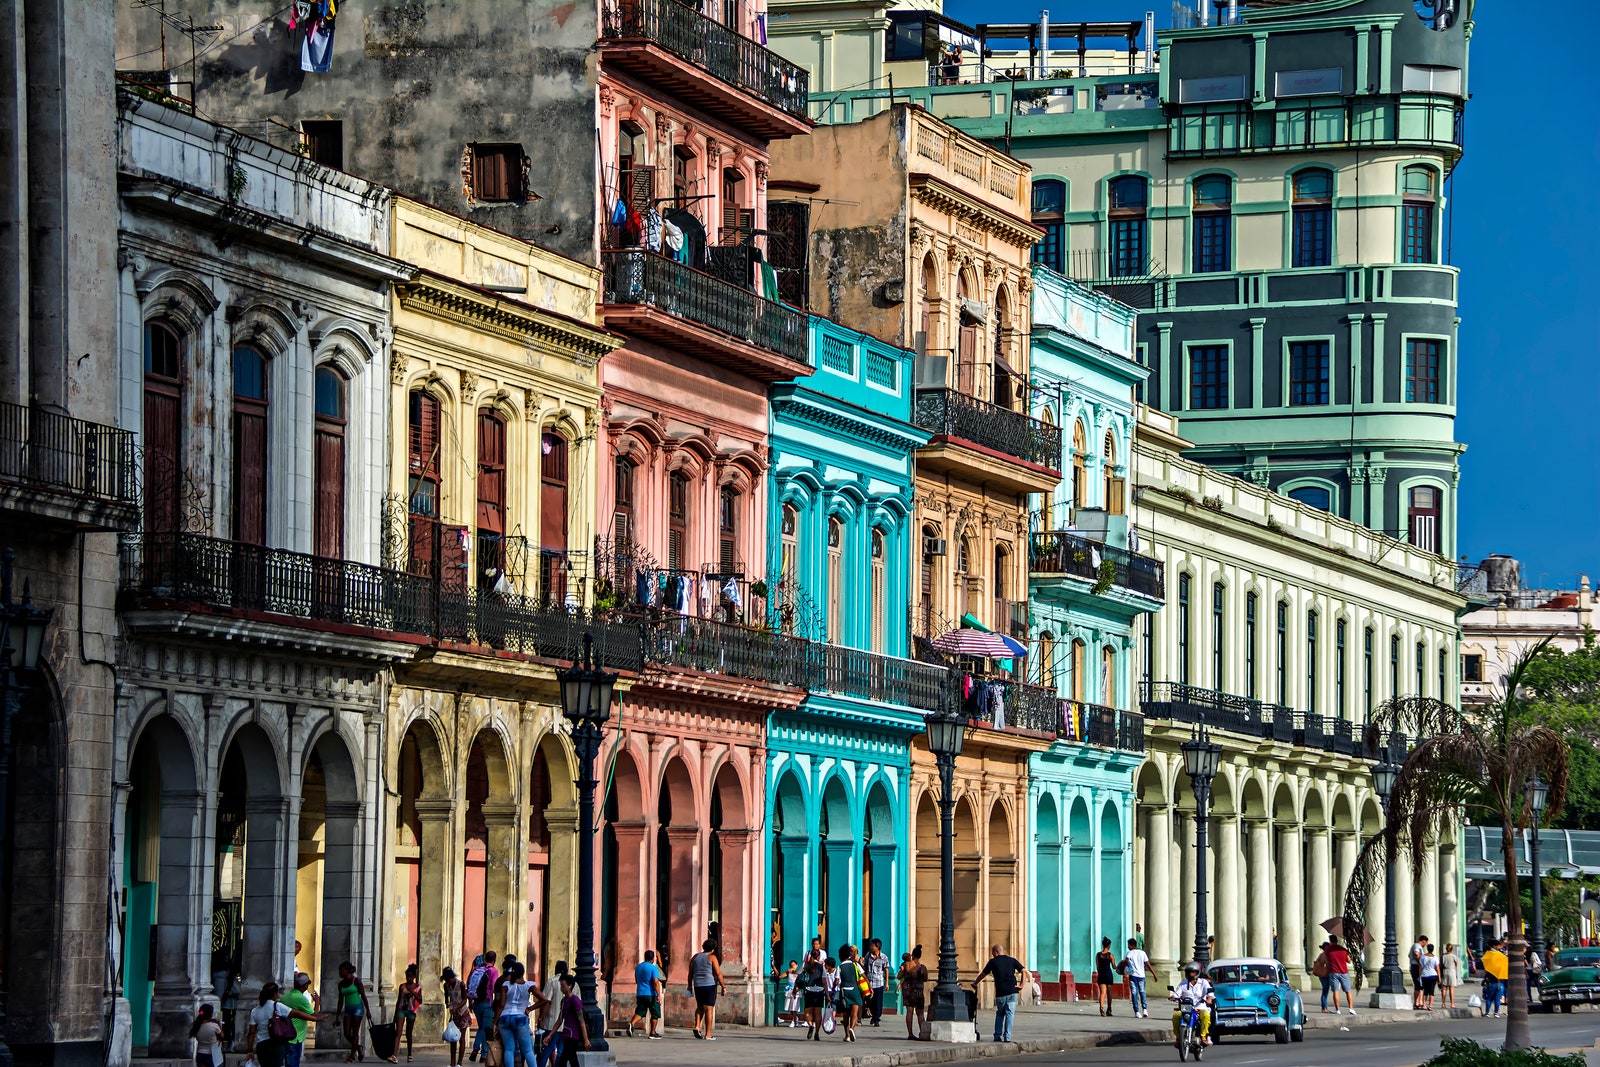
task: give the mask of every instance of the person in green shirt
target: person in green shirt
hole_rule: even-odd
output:
[[[296,972],[294,979],[294,988],[282,995],[281,1002],[293,1010],[311,1016],[315,1014],[312,997],[308,992],[311,982],[309,975],[304,972]],[[290,1016],[295,1030],[295,1038],[287,1047],[284,1059],[284,1067],[301,1067],[301,1060],[307,1028],[306,1020],[297,1016]]]

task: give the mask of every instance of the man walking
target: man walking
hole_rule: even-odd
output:
[[[1327,980],[1332,1002],[1333,1014],[1339,1014],[1339,994],[1343,993],[1348,1014],[1354,1015],[1349,953],[1345,947],[1341,944],[1337,935],[1330,935],[1326,951],[1328,975]]]
[[[315,1014],[312,999],[308,992],[311,982],[309,975],[304,972],[296,972],[294,976],[293,989],[282,995],[281,1002],[294,1011],[302,1012],[309,1016]],[[303,1019],[291,1015],[291,1021],[295,1030],[295,1038],[287,1044],[283,1063],[285,1067],[300,1067],[302,1059],[307,1024]]]
[[[636,1009],[628,1025],[629,1037],[635,1036],[635,1026],[641,1022],[645,1023],[646,1036],[650,1039],[660,1039],[659,1029],[662,1017],[662,1000],[664,989],[664,975],[654,961],[655,953],[651,950],[645,950],[642,962],[635,968],[636,996]]]
[[[1423,993],[1421,979],[1422,960],[1427,951],[1428,939],[1427,935],[1419,935],[1408,953],[1409,968],[1413,989],[1413,1005],[1415,1010],[1421,1010],[1423,1005]]]
[[[1004,946],[996,944],[991,947],[991,957],[973,983],[974,993],[978,984],[987,976],[992,976],[996,993],[994,1041],[998,1043],[1012,1041],[1012,1027],[1019,999],[1024,969],[1020,961],[1006,954]]]
[[[868,944],[868,949],[863,961],[869,987],[869,1005],[871,1026],[880,1027],[883,1012],[889,959],[883,952],[881,939],[872,938]]]
[[[1130,937],[1127,941],[1127,951],[1119,967],[1126,979],[1129,986],[1133,1013],[1135,1018],[1148,1018],[1148,1002],[1146,983],[1149,964],[1149,957],[1139,945],[1136,937]]]
[[[469,1059],[475,1062],[486,1056],[493,1028],[492,1007],[495,985],[500,975],[495,965],[498,954],[491,950],[482,955],[483,966],[474,968],[468,979],[468,992],[477,1024],[477,1029]]]

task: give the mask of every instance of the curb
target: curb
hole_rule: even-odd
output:
[[[1005,1043],[984,1042],[834,1057],[793,1061],[765,1060],[759,1067],[914,1067],[918,1065],[962,1062],[1000,1057],[1083,1050],[1099,1047],[1171,1043],[1170,1028],[1152,1030],[1100,1031]]]

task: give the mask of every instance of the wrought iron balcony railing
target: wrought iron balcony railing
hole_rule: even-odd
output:
[[[1103,748],[1140,752],[1144,751],[1144,716],[1136,712],[1124,711],[1083,701],[1072,700],[1064,702],[1062,719],[1057,734],[1064,739]]]
[[[133,435],[127,431],[12,403],[0,403],[0,481],[38,490],[51,491],[102,502],[132,506],[137,503],[139,492]]]
[[[1033,534],[1030,540],[1029,568],[1031,574],[1066,574],[1098,583],[1102,582],[1158,599],[1164,598],[1163,564],[1159,560],[1107,545],[1067,531],[1047,531]]]
[[[1000,682],[1003,694],[1004,720],[1006,727],[1056,735],[1060,728],[1062,714],[1060,698],[1054,690],[1010,680]]]
[[[794,117],[805,119],[808,114],[809,75],[806,71],[759,44],[676,0],[624,0],[604,6],[601,36],[605,39],[648,39],[728,85],[741,90]]]
[[[1370,747],[1361,727],[1347,720],[1314,713],[1299,712],[1286,706],[1184,684],[1168,682],[1145,682],[1141,684],[1141,705],[1145,719],[1200,724],[1238,734],[1351,757],[1372,758],[1378,747],[1396,745],[1402,754],[1410,746],[1410,739],[1403,735],[1373,739]]]
[[[807,689],[817,685],[819,672],[809,642],[766,630],[748,628],[707,619],[667,616],[646,624],[645,658],[650,662]]]
[[[952,388],[917,389],[913,418],[915,425],[936,435],[959,438],[1053,471],[1059,470],[1062,452],[1061,429],[1016,411],[972,397]]]
[[[936,665],[830,644],[819,645],[822,667],[819,687],[830,692],[926,711],[936,711],[944,704],[947,669]]]
[[[667,257],[640,249],[603,251],[605,304],[649,306],[802,363],[807,361],[807,317],[803,312],[756,295],[753,291],[696,270]]]

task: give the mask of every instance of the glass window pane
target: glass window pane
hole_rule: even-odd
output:
[[[341,419],[345,417],[344,379],[337,371],[329,367],[321,367],[316,370],[315,383],[315,411],[318,416]]]
[[[251,399],[265,399],[265,382],[264,359],[258,351],[248,346],[242,346],[234,350],[233,359],[233,390],[236,397]]]

